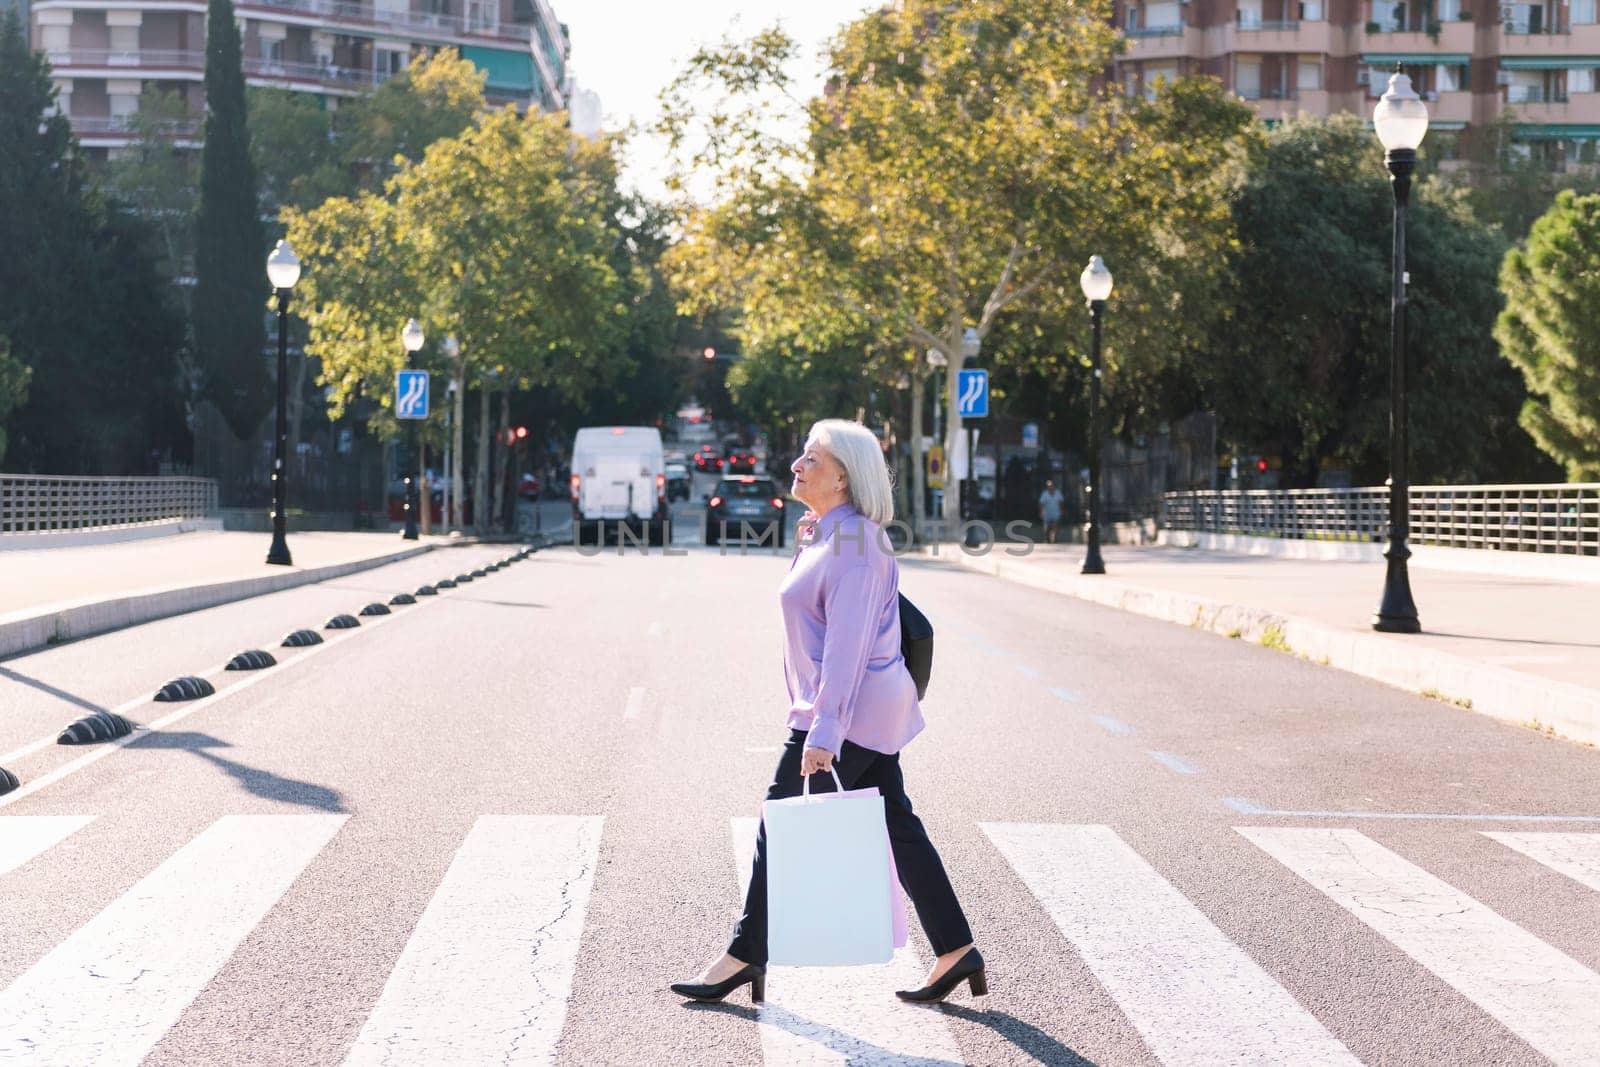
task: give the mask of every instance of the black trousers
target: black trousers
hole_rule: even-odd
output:
[[[887,829],[899,879],[936,954],[944,954],[973,941],[971,932],[938,854],[905,793],[898,755],[884,755],[846,741],[833,766],[846,790],[877,787],[885,800]],[[745,963],[764,965],[767,961],[766,829],[763,821],[758,831],[752,874],[742,916],[727,952]],[[792,730],[765,798],[785,799],[802,794],[801,760],[807,732]],[[836,791],[832,774],[814,774],[810,790],[815,793]]]

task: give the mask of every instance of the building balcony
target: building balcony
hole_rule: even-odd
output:
[[[1337,52],[1332,46],[1334,30],[1328,21],[1276,22],[1264,21],[1227,23],[1205,29],[1203,47],[1205,57],[1217,57],[1237,52],[1260,54],[1266,53],[1330,54]]]
[[[1516,123],[1532,125],[1600,125],[1600,93],[1594,92],[1572,93],[1563,99],[1553,100],[1506,100],[1506,109],[1514,114]]]
[[[1200,30],[1182,25],[1167,26],[1144,28],[1127,32],[1128,50],[1119,58],[1124,61],[1136,61],[1166,59],[1197,55],[1200,39]]]
[[[476,37],[527,42],[532,40],[532,27],[430,12],[384,9],[351,0],[245,0],[237,4],[237,12],[260,19],[286,15],[289,21],[304,22],[308,16],[313,23],[394,29],[416,38],[450,40]]]
[[[1429,91],[1422,94],[1428,110],[1430,122],[1435,123],[1467,124],[1472,121],[1473,95],[1470,91]]]
[[[1437,38],[1421,30],[1367,32],[1366,25],[1361,28],[1357,49],[1359,53],[1452,54],[1473,54],[1475,50],[1475,23],[1462,21],[1440,22]]]
[[[51,50],[46,54],[55,77],[117,78],[129,76],[151,79],[198,79],[204,72],[204,52],[200,50],[173,51],[159,50],[119,51],[103,49],[81,49]]]
[[[137,135],[128,116],[76,116],[68,115],[74,135],[81,144],[93,147],[115,147],[129,144]],[[203,125],[203,119],[193,118],[167,124],[162,132],[175,146],[192,147],[198,144]]]
[[[1490,47],[1491,52],[1504,55],[1534,57],[1572,55],[1591,56],[1600,55],[1600,24],[1583,24],[1572,26],[1565,32],[1518,33],[1503,25],[1496,28]]]

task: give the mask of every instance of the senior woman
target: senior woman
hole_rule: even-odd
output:
[[[898,568],[881,527],[892,519],[891,480],[877,438],[860,423],[826,419],[813,426],[802,455],[792,465],[794,495],[808,506],[795,558],[778,592],[786,634],[785,673],[791,701],[786,718],[790,733],[766,797],[774,800],[801,795],[804,777],[821,772],[819,791],[832,791],[831,769],[848,789],[877,787],[884,798],[888,833],[899,876],[937,957],[922,989],[897,991],[902,1000],[937,1003],[965,979],[975,995],[987,992],[984,964],[940,859],[905,793],[898,753],[924,727],[914,683],[903,664],[898,609]],[[695,1000],[716,1002],[748,983],[755,1003],[763,1000],[767,957],[766,831],[759,829],[745,909],[727,950],[693,981],[673,984],[672,991]]]

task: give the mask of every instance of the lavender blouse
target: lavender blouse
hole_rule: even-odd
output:
[[[902,662],[898,604],[898,567],[882,528],[845,503],[827,512],[817,523],[815,539],[797,552],[779,592],[786,637],[784,664],[790,700],[788,727],[808,731],[807,745],[839,754],[844,739],[882,754],[895,754],[924,727],[913,681]]]

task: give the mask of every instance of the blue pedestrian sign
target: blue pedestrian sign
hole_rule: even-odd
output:
[[[395,409],[397,418],[404,419],[427,419],[429,412],[429,372],[403,370],[398,372]]]
[[[965,369],[958,372],[957,396],[957,408],[959,416],[964,419],[982,418],[988,416],[988,371],[980,369]]]

